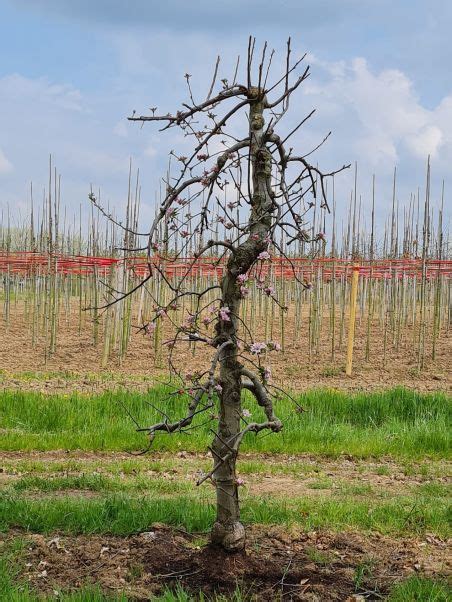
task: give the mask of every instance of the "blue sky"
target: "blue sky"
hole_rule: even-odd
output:
[[[0,13],[0,207],[11,206],[15,214],[25,213],[31,179],[39,199],[46,182],[48,156],[51,152],[63,181],[63,199],[69,207],[87,206],[88,186],[101,187],[103,198],[120,210],[125,202],[129,156],[142,173],[144,220],[150,217],[159,179],[165,169],[167,152],[181,141],[173,135],[165,138],[152,127],[136,128],[125,119],[134,108],[141,113],[153,105],[165,112],[175,110],[186,97],[184,72],[192,73],[195,89],[205,95],[217,53],[223,57],[222,73],[230,77],[237,53],[245,54],[250,32],[261,42],[267,40],[283,59],[286,37],[291,34],[294,54],[309,53],[312,75],[292,105],[293,122],[316,106],[316,116],[294,141],[300,150],[316,144],[330,129],[334,133],[317,158],[327,168],[358,160],[360,191],[366,201],[369,197],[372,172],[377,176],[378,220],[384,221],[390,204],[390,176],[396,163],[399,174],[398,198],[402,204],[424,179],[426,156],[432,155],[433,197],[437,201],[442,178],[446,179],[446,200],[452,186],[452,80],[450,76],[452,4],[449,0],[231,0],[222,3],[200,0],[196,2],[135,0],[1,0]],[[351,173],[338,183],[338,206],[345,206],[352,182]]]

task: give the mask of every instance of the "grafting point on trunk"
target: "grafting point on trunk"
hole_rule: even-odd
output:
[[[238,521],[226,524],[216,521],[213,526],[211,534],[211,540],[213,544],[219,545],[227,551],[230,552],[238,552],[244,550],[246,541],[245,529],[242,523]]]

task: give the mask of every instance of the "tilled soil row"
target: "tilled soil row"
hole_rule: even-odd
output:
[[[147,600],[167,587],[181,586],[194,593],[231,595],[237,586],[254,600],[305,600],[314,602],[355,600],[358,593],[369,601],[383,598],[397,582],[414,574],[438,577],[450,574],[451,566],[447,553],[448,544],[432,536],[421,539],[393,539],[376,534],[367,535],[351,532],[336,534],[325,532],[288,532],[276,527],[250,526],[246,552],[232,555],[208,544],[206,535],[193,535],[157,524],[150,531],[129,537],[97,536],[61,536],[25,535],[27,543],[22,560],[21,578],[39,592],[48,595],[60,590],[77,589],[88,584],[97,584],[106,592],[124,592],[132,600]],[[5,539],[19,536],[18,532],[8,534]]]

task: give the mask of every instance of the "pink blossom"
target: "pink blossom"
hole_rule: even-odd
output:
[[[220,384],[216,384],[214,387],[214,389],[216,392],[221,393],[223,389],[221,385]]]
[[[175,217],[177,211],[176,208],[171,208],[171,207],[167,209],[166,212],[167,217],[170,218]]]
[[[232,321],[230,319],[230,310],[228,306],[222,306],[219,311],[220,319],[226,322]]]
[[[241,284],[245,283],[248,279],[248,275],[246,274],[240,274],[237,278],[238,283]]]
[[[165,308],[157,308],[155,309],[155,313],[157,320],[158,318],[162,318],[166,315],[166,311]]]
[[[196,317],[194,316],[187,316],[181,327],[184,330],[191,330],[196,323]]]
[[[276,292],[275,289],[271,286],[264,288],[264,292],[269,296],[273,296]]]
[[[241,296],[244,298],[248,296],[250,291],[249,290],[247,287],[243,286],[241,286],[240,289]]]
[[[242,412],[242,416],[247,418],[251,417],[251,412],[247,409],[243,409]]]
[[[155,331],[156,327],[156,326],[155,322],[150,322],[145,328],[145,330],[146,334],[151,335]]]
[[[231,210],[238,206],[238,202],[228,202],[227,207]]]
[[[182,230],[180,233],[183,238],[184,238],[188,237],[190,233],[186,230]]]
[[[207,154],[203,154],[201,153],[197,155],[197,159],[200,161],[206,161],[208,159],[208,155]]]
[[[237,478],[236,481],[237,486],[243,486],[245,483],[245,481],[241,478]]]
[[[196,320],[195,316],[188,316],[182,325],[182,327],[184,330],[188,330],[192,328],[196,321]]]
[[[266,367],[263,372],[263,377],[265,381],[269,381],[271,378],[271,369],[268,367]]]
[[[266,343],[262,342],[260,343],[256,342],[251,344],[249,349],[252,354],[258,355],[260,354],[267,349],[267,347]]]
[[[257,234],[253,234],[249,237],[253,240],[259,240],[259,235]]]
[[[271,257],[268,251],[264,251],[260,253],[257,258],[259,260],[270,260]]]

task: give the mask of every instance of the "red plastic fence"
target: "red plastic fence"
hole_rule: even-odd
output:
[[[111,267],[125,262],[126,267],[139,277],[145,276],[149,270],[147,261],[142,257],[134,257],[123,259],[108,257],[54,255],[31,252],[8,252],[0,251],[0,273],[7,275],[19,274],[24,276],[43,275],[56,271],[61,274],[91,275],[96,271],[102,274]],[[309,281],[319,273],[326,282],[334,277],[338,278],[351,275],[354,263],[350,260],[335,258],[318,258],[314,259],[273,257],[271,261],[264,261],[255,269],[263,276],[271,272],[277,278],[294,279],[294,274]],[[358,260],[358,264],[360,275],[377,279],[407,278],[421,278],[424,268],[427,280],[441,276],[450,278],[452,274],[452,260],[429,259],[424,262],[419,258],[402,258],[396,259]],[[212,257],[204,257],[197,260],[185,258],[174,261],[153,257],[152,263],[160,266],[168,277],[185,274],[188,269],[191,276],[221,276],[224,268],[224,262],[218,263],[217,259]]]

